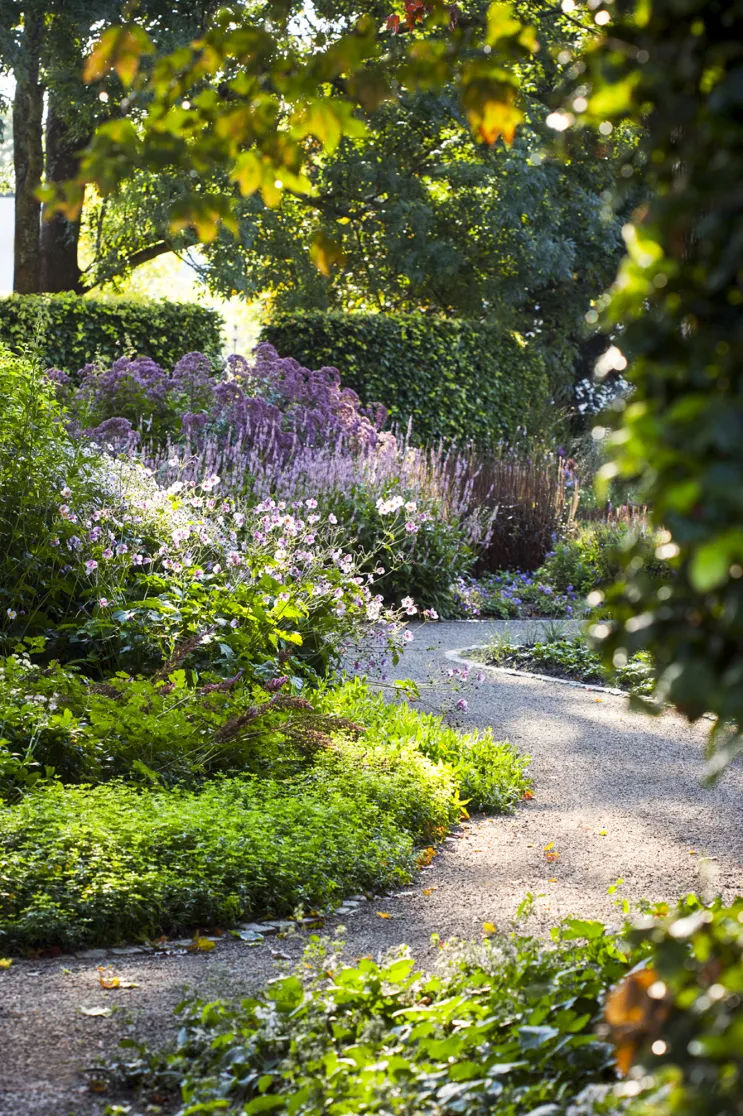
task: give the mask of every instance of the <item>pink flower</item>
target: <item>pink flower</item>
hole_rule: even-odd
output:
[[[462,712],[466,712],[468,708],[468,704],[467,699],[462,698],[457,701],[456,705],[456,709]]]
[[[330,524],[335,525],[336,525],[338,521],[336,516],[332,513],[331,512],[328,516],[328,520]]]
[[[119,543],[116,548],[116,554],[120,556],[128,553],[128,546],[124,543]]]
[[[313,498],[310,498],[304,501],[307,508],[311,509],[315,509],[318,505],[317,500]]]
[[[406,532],[411,534],[418,532],[418,526],[411,521],[407,521],[405,525]]]
[[[403,634],[403,640],[407,643],[414,641],[414,636],[412,632],[408,629],[406,629]]]
[[[101,608],[105,608],[108,606],[109,602],[107,598],[103,597],[99,598],[98,603]]]
[[[113,550],[108,546],[103,552],[102,557],[105,559],[111,559],[114,554]]]
[[[85,562],[85,566],[86,572],[90,574],[98,568],[98,561],[90,559]]]

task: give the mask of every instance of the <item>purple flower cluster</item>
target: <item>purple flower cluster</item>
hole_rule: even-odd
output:
[[[353,452],[376,446],[379,430],[388,416],[382,407],[370,412],[351,389],[341,387],[338,369],[327,367],[311,371],[292,358],[282,358],[269,343],[257,346],[251,362],[240,356],[229,357],[221,375],[215,377],[209,358],[194,351],[183,356],[169,373],[148,357],[121,357],[106,370],[87,364],[79,373],[80,386],[73,394],[69,377],[53,368],[46,372],[88,436],[102,444],[111,444],[117,452],[138,440],[161,444],[168,439],[186,438],[191,448],[197,450],[211,437],[237,446],[260,446],[263,459],[286,462],[300,447],[334,446],[342,442]]]

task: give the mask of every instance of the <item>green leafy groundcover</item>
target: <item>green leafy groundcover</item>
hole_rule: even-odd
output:
[[[141,1113],[153,1095],[171,1094],[179,1116],[216,1112],[246,1116],[269,1111],[296,1116],[382,1112],[399,1116],[598,1116],[607,1113],[642,1116],[738,1116],[743,1113],[743,934],[743,901],[706,903],[691,894],[673,910],[661,903],[618,933],[595,921],[569,919],[553,931],[549,945],[517,930],[497,933],[477,944],[453,943],[443,949],[433,974],[418,972],[403,948],[380,964],[370,959],[347,965],[335,944],[315,938],[299,968],[270,983],[262,994],[238,1004],[187,1002],[179,1008],[185,1020],[174,1052],[152,1054],[134,1042],[115,1076],[140,1087]]]
[[[368,729],[357,741],[340,735],[306,768],[289,778],[241,776],[215,778],[198,789],[131,786],[119,781],[97,786],[39,783],[15,805],[0,807],[0,951],[57,945],[72,947],[141,939],[192,928],[226,926],[241,916],[290,913],[299,906],[324,908],[351,891],[384,889],[409,880],[415,866],[416,847],[434,843],[461,814],[463,798],[489,810],[510,810],[528,787],[524,763],[509,744],[495,742],[490,735],[460,735],[443,727],[439,718],[389,706],[356,683],[324,697],[327,710],[352,711]]]
[[[262,995],[238,1004],[192,1002],[182,1006],[185,1022],[176,1052],[166,1059],[148,1058],[142,1048],[125,1067],[130,1080],[145,1081],[149,1086],[180,1085],[182,1101],[179,1115],[216,1111],[245,1114],[273,1111],[292,1114],[349,1113],[496,1113],[511,1116],[540,1112],[541,1116],[556,1116],[587,1084],[610,1083],[615,1077],[613,1048],[595,1031],[608,987],[625,974],[640,950],[623,952],[601,924],[575,922],[564,927],[550,947],[527,935],[499,935],[477,944],[447,948],[434,975],[419,972],[404,951],[380,964],[368,958],[351,967],[316,942],[314,955],[305,956],[305,968],[271,983]]]

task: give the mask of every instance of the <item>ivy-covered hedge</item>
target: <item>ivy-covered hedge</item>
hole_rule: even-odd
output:
[[[419,314],[383,314],[312,311],[280,312],[262,327],[262,339],[271,342],[282,355],[290,355],[311,368],[332,364],[340,370],[342,382],[355,389],[363,400],[381,402],[389,409],[392,421],[404,427],[411,418],[413,438],[420,443],[440,439],[487,444],[514,437],[521,426],[531,430],[543,426],[548,398],[548,377],[542,356],[519,336],[492,324],[436,319]]]
[[[200,351],[216,358],[221,354],[224,321],[217,311],[200,306],[180,302],[83,298],[70,293],[51,295],[14,295],[0,299],[0,340],[16,353],[30,352],[45,366],[55,366],[72,375],[89,362],[97,359],[106,364],[123,355],[147,355],[160,364],[169,366],[187,351]]]

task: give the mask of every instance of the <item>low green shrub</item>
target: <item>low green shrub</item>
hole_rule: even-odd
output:
[[[664,569],[663,564],[655,557],[656,531],[628,530],[625,525],[598,523],[580,527],[572,534],[557,543],[539,572],[540,576],[559,592],[564,592],[570,587],[583,597],[593,589],[604,587],[614,582],[622,568],[622,556],[631,548],[636,547],[637,558],[648,576],[660,576]]]
[[[353,542],[353,549],[361,558],[361,569],[375,575],[375,587],[385,601],[396,605],[406,597],[444,616],[450,616],[456,611],[451,586],[452,576],[464,576],[473,568],[477,552],[460,517],[449,515],[439,500],[421,498],[420,492],[394,482],[385,487],[383,496],[375,498],[375,493],[362,484],[347,492],[328,493],[327,506],[336,516],[346,537]],[[379,510],[396,498],[401,505],[397,512],[390,514]]]
[[[549,946],[519,931],[494,935],[478,944],[449,943],[432,974],[419,972],[403,947],[380,963],[365,958],[352,966],[337,952],[341,944],[315,939],[297,970],[274,981],[260,994],[236,1004],[187,1000],[178,1009],[183,1025],[173,1052],[152,1052],[134,1042],[116,1069],[116,1080],[138,1089],[137,1113],[147,1111],[152,1094],[172,1097],[177,1116],[213,1111],[243,1116],[267,1111],[312,1116],[329,1112],[440,1116],[600,1116],[743,1116],[742,989],[743,985],[743,901],[705,903],[692,894],[671,911],[661,903],[618,933],[595,921],[569,919],[553,930]]]
[[[404,701],[392,706],[380,695],[375,695],[360,680],[355,680],[338,689],[328,691],[321,700],[321,708],[330,713],[349,718],[366,726],[369,732],[384,740],[387,750],[413,746],[431,761],[444,764],[456,775],[458,792],[470,811],[509,812],[523,796],[529,785],[525,769],[528,758],[517,755],[511,746],[494,740],[491,731],[463,733],[445,726],[439,716],[414,710]]]
[[[655,686],[653,664],[649,654],[642,652],[637,653],[626,662],[609,670],[584,636],[565,637],[561,636],[519,644],[511,642],[507,635],[496,640],[481,652],[485,660],[496,665],[508,666],[580,682],[619,686],[636,695],[651,696]]]
[[[404,428],[411,420],[414,439],[421,443],[444,440],[493,446],[501,441],[520,441],[525,429],[542,431],[549,400],[549,383],[543,358],[530,343],[494,324],[435,318],[421,314],[346,313],[335,311],[295,311],[276,314],[263,327],[261,336],[279,351],[313,367],[324,365],[338,367],[343,382],[367,401],[380,401],[389,411],[392,420]]]
[[[165,301],[84,298],[68,293],[50,295],[14,295],[0,299],[0,342],[17,354],[26,354],[32,347],[36,359],[43,367],[55,367],[73,376],[89,362],[99,361],[104,365],[122,356],[142,355],[169,366],[185,352],[201,351],[217,362],[222,352],[224,322],[218,312],[196,304]]]
[[[478,944],[448,946],[433,974],[418,971],[404,948],[380,963],[367,958],[351,966],[328,943],[316,942],[296,972],[273,981],[262,994],[235,1005],[188,1000],[180,1009],[184,1022],[174,1054],[149,1055],[143,1046],[120,1067],[126,1082],[141,1086],[142,1112],[153,1093],[181,1091],[177,1116],[210,1111],[250,1114],[269,1111],[314,1116],[329,1112],[441,1116],[492,1113],[501,1116],[554,1116],[595,1110],[569,1106],[588,1085],[608,1093],[617,1076],[612,1047],[597,1033],[605,994],[647,950],[624,947],[600,923],[568,920],[549,946],[523,933],[499,934]]]
[[[344,777],[316,776],[309,782],[287,786],[275,781],[246,778],[215,780],[198,791],[138,789],[119,783],[96,787],[37,786],[15,806],[0,808],[0,843],[3,853],[4,894],[0,901],[0,942],[4,951],[55,945],[69,947],[110,944],[128,939],[142,940],[199,926],[223,926],[242,916],[290,913],[297,905],[322,906],[350,891],[392,886],[408,879],[413,868],[413,838],[375,803],[373,794],[352,771]]]
[[[410,878],[416,846],[435,843],[462,814],[463,799],[479,794],[478,807],[508,812],[528,787],[525,765],[510,745],[444,728],[439,718],[385,705],[357,682],[322,695],[318,703],[325,738],[306,751],[301,762],[280,746],[284,724],[239,748],[240,737],[228,749],[234,769],[242,759],[243,774],[215,777],[198,788],[159,786],[158,773],[137,760],[136,751],[171,776],[174,763],[186,767],[197,731],[182,708],[160,734],[166,759],[154,755],[149,737],[158,709],[146,710],[142,729],[136,728],[136,695],[129,714],[101,740],[82,738],[80,749],[117,749],[144,784],[138,787],[115,780],[100,786],[66,785],[41,778],[12,805],[0,806],[0,846],[4,883],[0,901],[0,948],[97,944],[202,926],[224,925],[241,915],[286,914],[299,905],[324,906],[348,892],[385,888]],[[50,726],[76,740],[75,724]],[[352,717],[358,728],[340,724],[330,717]],[[106,717],[117,714],[113,699]]]

